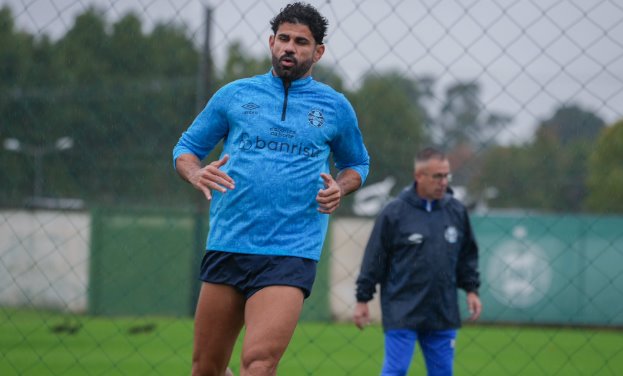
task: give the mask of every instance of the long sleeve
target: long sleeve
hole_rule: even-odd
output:
[[[233,95],[232,90],[233,85],[228,85],[216,92],[205,107],[194,120],[190,126],[181,136],[173,150],[173,160],[175,168],[175,161],[181,154],[193,154],[201,160],[206,157],[221,140],[226,137],[229,130],[229,124],[225,114],[227,107],[229,101]]]
[[[472,229],[468,213],[464,212],[465,227],[466,231],[464,244],[460,252],[457,268],[457,286],[468,292],[477,292],[480,285],[480,278],[478,268],[478,247]]]
[[[361,266],[359,275],[356,282],[356,300],[359,302],[366,302],[371,300],[376,290],[376,285],[384,279],[388,265],[388,243],[386,239],[388,239],[388,218],[383,212],[376,220],[365,250]]]
[[[361,176],[361,185],[364,184],[369,172],[369,166],[370,158],[363,142],[362,137],[354,110],[348,101],[342,96],[343,100],[338,103],[338,108],[336,112],[339,114],[339,120],[341,132],[337,134],[337,137],[331,141],[331,148],[334,154],[335,167],[340,171],[347,168],[355,171]]]

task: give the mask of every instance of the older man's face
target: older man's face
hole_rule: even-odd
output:
[[[417,183],[417,192],[420,197],[431,200],[441,199],[445,193],[451,179],[450,170],[450,165],[447,159],[442,160],[436,159],[432,159],[419,165],[415,173],[415,179]]]

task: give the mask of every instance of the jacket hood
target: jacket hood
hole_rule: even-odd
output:
[[[403,200],[415,207],[421,209],[426,207],[427,200],[420,197],[417,193],[417,182],[414,182],[411,186],[407,186],[399,195],[398,197]],[[446,192],[442,198],[439,200],[432,201],[436,203],[437,201],[440,206],[445,206],[453,197],[454,193],[452,189],[448,186]]]

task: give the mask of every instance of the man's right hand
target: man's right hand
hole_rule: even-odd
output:
[[[209,165],[202,167],[198,158],[192,154],[181,154],[176,161],[176,169],[179,175],[190,183],[197,189],[203,192],[207,200],[212,200],[211,190],[215,189],[223,193],[227,191],[235,188],[235,181],[226,173],[219,169],[229,161],[229,156],[225,155],[220,159],[209,164]]]
[[[355,307],[353,316],[353,320],[355,324],[359,329],[363,330],[366,326],[370,324],[370,319],[368,303],[364,302],[358,302]]]
[[[213,162],[193,172],[189,177],[190,183],[197,189],[202,191],[207,199],[208,201],[212,199],[211,189],[215,189],[223,193],[224,193],[229,189],[235,189],[235,184],[232,178],[220,169],[224,165],[228,162],[229,156],[226,154],[220,159]]]

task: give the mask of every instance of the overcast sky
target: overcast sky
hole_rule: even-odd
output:
[[[482,101],[487,111],[510,114],[515,119],[500,137],[505,142],[527,140],[539,122],[551,116],[555,108],[565,103],[577,104],[595,113],[609,124],[623,118],[623,2],[616,0],[472,0],[332,0],[311,1],[330,22],[324,63],[334,67],[347,83],[356,86],[364,71],[394,69],[415,76],[430,74],[438,79],[438,96],[449,84],[459,80],[477,80],[482,86]],[[135,11],[143,20],[148,31],[156,22],[174,22],[186,25],[199,44],[203,35],[205,5],[213,8],[212,44],[217,63],[222,61],[225,46],[235,39],[241,41],[248,51],[258,56],[268,53],[269,20],[288,1],[222,0],[0,0],[0,4],[9,4],[17,18],[17,26],[32,33],[46,34],[58,39],[72,23],[75,17],[93,3],[103,10],[111,23],[129,11]]]

